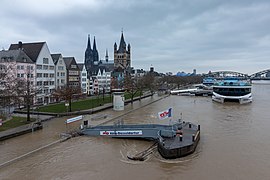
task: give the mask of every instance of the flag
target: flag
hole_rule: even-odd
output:
[[[172,108],[170,108],[166,110],[158,113],[158,116],[160,120],[167,119],[165,118],[172,117]]]

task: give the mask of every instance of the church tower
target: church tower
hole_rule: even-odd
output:
[[[99,61],[99,56],[96,46],[95,35],[94,37],[93,50],[93,59],[94,65],[97,65]]]
[[[96,45],[96,41],[94,36],[93,49],[91,49],[90,36],[89,34],[88,36],[87,47],[85,53],[85,65],[87,73],[87,75],[88,79],[91,75],[92,77],[93,72],[96,68],[97,65],[98,67],[99,61],[99,55]]]
[[[126,48],[126,44],[124,39],[123,30],[122,32],[119,47],[117,50],[117,45],[115,41],[114,48],[114,69],[116,69],[120,68],[124,70],[126,70],[131,67],[131,47],[129,43],[127,47]]]
[[[92,66],[93,68],[93,50],[91,49],[90,36],[89,34],[88,36],[87,47],[85,53],[85,65],[87,72],[91,69]]]

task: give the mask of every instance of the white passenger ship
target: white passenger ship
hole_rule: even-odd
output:
[[[224,80],[216,82],[213,86],[213,91],[212,100],[218,102],[223,103],[226,101],[235,101],[240,103],[241,104],[252,102],[251,84],[247,81],[240,80],[239,78],[233,77],[228,77],[230,78],[225,78]]]

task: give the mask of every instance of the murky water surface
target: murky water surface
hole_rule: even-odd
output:
[[[199,179],[216,180],[241,179],[245,180],[249,179],[266,180],[270,180],[270,85],[259,85],[253,85],[253,103],[245,105],[241,105],[234,103],[219,104],[212,102],[210,97],[171,96],[162,100],[156,102],[135,111],[122,118],[125,123],[157,123],[168,124],[170,120],[157,120],[157,112],[164,110],[169,107],[173,108],[174,118],[182,117],[185,121],[189,121],[201,125],[201,140],[194,154],[186,157],[174,160],[164,160],[156,151],[145,162],[137,162],[126,159],[128,154],[134,154],[145,149],[150,146],[153,142],[138,140],[119,139],[96,137],[89,137],[83,136],[74,138],[65,142],[57,144],[13,163],[7,166],[0,168],[0,179],[114,179],[184,179],[195,180]],[[67,118],[58,118],[45,122],[43,130],[11,139],[0,143],[0,164],[18,156],[59,139],[59,134],[67,129],[64,122]],[[125,111],[140,107],[158,98],[154,97],[126,106]],[[110,118],[123,113],[107,110],[99,114],[105,114]],[[75,123],[69,128],[80,125]],[[98,124],[100,120],[95,120],[94,124]]]

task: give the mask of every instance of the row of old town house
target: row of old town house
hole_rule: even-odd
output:
[[[28,43],[18,42],[18,44],[11,44],[8,50],[4,50],[0,51],[0,66],[2,70],[7,68],[8,66],[13,68],[7,73],[13,74],[15,78],[25,79],[30,80],[31,85],[37,87],[38,91],[33,100],[35,104],[46,104],[55,102],[55,98],[51,95],[56,89],[65,86],[77,88],[81,88],[82,94],[89,95],[93,95],[101,93],[110,93],[112,88],[120,88],[112,81],[118,81],[123,80],[125,74],[127,73],[140,76],[144,74],[144,70],[134,70],[131,66],[131,47],[129,43],[126,47],[125,39],[122,31],[119,47],[115,42],[114,47],[114,60],[109,60],[107,49],[106,52],[105,60],[100,59],[97,48],[95,39],[94,37],[93,46],[91,48],[90,37],[88,34],[87,47],[85,53],[85,58],[84,63],[78,63],[74,57],[64,57],[61,53],[55,54],[51,54],[46,42],[38,42]]]

